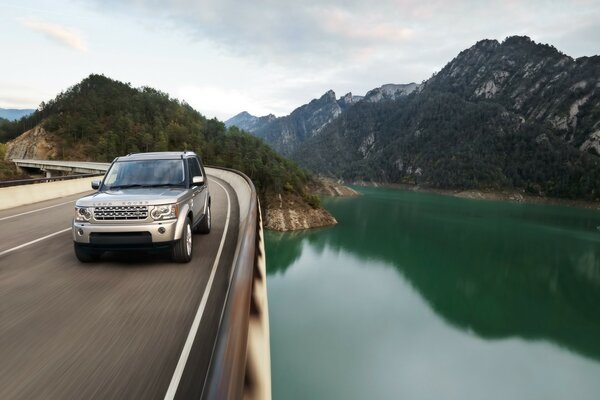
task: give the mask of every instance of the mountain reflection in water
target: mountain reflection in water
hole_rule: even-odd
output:
[[[519,338],[529,341],[546,341],[600,362],[600,233],[596,228],[600,223],[600,211],[541,205],[530,205],[468,200],[429,194],[382,189],[361,189],[366,195],[355,199],[325,199],[324,204],[340,222],[336,227],[293,234],[267,233],[267,265],[270,279],[281,278],[285,280],[288,269],[298,261],[308,248],[317,255],[326,252],[350,254],[368,269],[372,261],[392,266],[443,320],[466,333],[488,340]],[[279,301],[270,294],[270,303]],[[310,295],[311,287],[305,290]]]

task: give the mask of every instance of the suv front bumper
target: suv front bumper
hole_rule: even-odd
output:
[[[87,245],[91,247],[108,248],[139,247],[159,247],[167,245],[171,245],[175,241],[177,220],[172,220],[160,221],[141,224],[96,224],[73,221],[72,228],[73,241],[78,244]]]

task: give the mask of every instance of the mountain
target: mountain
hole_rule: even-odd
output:
[[[35,111],[34,109],[8,109],[0,108],[0,118],[5,119],[11,121],[17,120],[25,116],[29,115]]]
[[[39,110],[24,119],[0,126],[0,138],[15,139],[0,147],[7,159],[31,155],[68,160],[109,161],[120,155],[143,151],[193,150],[201,155],[205,164],[233,168],[245,172],[253,181],[261,198],[261,202],[268,212],[273,198],[277,198],[278,209],[289,199],[307,215],[317,214],[320,224],[334,219],[318,206],[318,199],[308,193],[306,186],[316,184],[307,172],[276,153],[261,140],[234,127],[226,129],[223,123],[215,119],[207,119],[187,104],[171,98],[167,94],[148,87],[134,88],[127,84],[99,75],[91,75],[82,81],[41,106]]]
[[[240,129],[244,130],[248,132],[253,132],[260,129],[277,118],[272,114],[266,116],[258,117],[252,115],[245,111],[225,121],[225,126],[228,127],[236,126]]]
[[[364,96],[359,96],[349,93],[337,99],[334,91],[330,90],[320,97],[294,110],[290,115],[278,118],[271,114],[261,117],[254,116],[244,111],[225,121],[227,127],[234,126],[260,137],[281,154],[288,155],[294,152],[306,139],[318,134],[328,124],[355,104],[361,101],[374,103],[395,100],[408,95],[421,86],[415,83],[408,84],[387,84],[371,90]]]
[[[383,101],[396,100],[404,96],[408,95],[419,88],[421,86],[415,83],[411,83],[409,84],[387,84],[380,87],[370,90],[364,97],[364,101],[369,102],[378,102]]]
[[[352,181],[368,181],[417,184],[422,186],[459,189],[474,188],[520,188],[537,195],[575,198],[600,199],[600,56],[572,59],[549,45],[537,44],[527,37],[509,37],[504,41],[484,40],[465,50],[421,86],[408,95],[392,101],[372,103],[365,101],[359,102],[322,129],[318,136],[311,137],[289,155],[301,165],[321,174],[329,175]]]
[[[353,106],[363,100],[370,102],[376,102],[396,99],[407,95],[416,89],[418,85],[412,83],[407,85],[386,85],[372,90],[366,96],[358,96],[348,93],[338,99],[334,91],[329,90],[318,99],[314,99],[307,104],[300,106],[287,116],[277,118],[272,115],[261,117],[256,117],[246,112],[238,114],[225,122],[226,126],[236,126],[253,134],[263,139],[280,154],[287,155],[291,154],[308,139],[318,134],[330,123]]]
[[[576,60],[557,51],[554,47],[533,42],[529,37],[508,37],[502,44],[494,40],[481,41],[471,48],[462,52],[439,73],[426,84],[438,90],[455,93],[465,100],[474,102],[487,100],[498,104],[530,121],[549,123],[565,141],[579,148],[595,133],[599,135],[600,126],[600,56],[582,57]],[[600,148],[593,146],[597,151],[600,156]],[[584,147],[590,147],[589,141]]]

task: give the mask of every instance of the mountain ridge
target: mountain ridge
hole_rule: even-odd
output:
[[[318,98],[312,99],[309,103],[299,106],[286,116],[276,117],[272,114],[261,117],[254,116],[244,111],[225,121],[226,126],[236,126],[253,134],[263,139],[277,151],[284,155],[290,155],[307,139],[318,134],[330,123],[343,113],[350,109],[354,105],[362,101],[373,103],[396,100],[411,93],[420,86],[415,83],[407,84],[387,84],[371,90],[364,96],[354,95],[350,92],[338,98],[333,90],[329,90]]]
[[[35,111],[34,109],[12,109],[0,108],[0,118],[3,119],[10,121],[14,121],[20,119],[29,115]]]
[[[484,40],[461,52],[416,91],[396,101],[370,104],[359,103],[326,127],[319,136],[310,139],[290,157],[314,172],[352,181],[367,181],[416,184],[426,187],[454,189],[493,188],[521,188],[534,195],[574,198],[600,199],[600,57],[584,57],[574,60],[548,45],[539,45],[527,37],[509,37],[504,41]]]
[[[318,174],[353,182],[401,183],[441,189],[518,189],[532,195],[600,200],[600,56],[572,58],[550,45],[537,43],[526,36],[511,36],[502,41],[485,39],[462,51],[429,79],[420,84],[385,85],[368,92],[366,96],[343,109],[332,107],[336,95],[331,91],[258,129],[248,129],[255,135],[262,138],[278,152],[290,157],[304,167]],[[304,112],[318,104],[324,116],[316,130],[309,122],[313,114]],[[408,89],[399,96],[386,96],[386,88]],[[378,101],[367,101],[371,96]]]

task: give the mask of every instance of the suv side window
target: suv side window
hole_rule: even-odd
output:
[[[194,176],[203,176],[200,166],[198,162],[197,158],[193,157],[188,159],[189,174],[190,178],[190,183]]]

